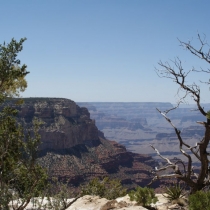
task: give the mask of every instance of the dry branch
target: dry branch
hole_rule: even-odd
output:
[[[210,153],[207,152],[207,148],[209,144],[210,136],[210,119],[208,119],[207,113],[201,105],[200,91],[200,87],[196,83],[188,84],[186,79],[188,75],[192,72],[201,72],[210,73],[210,69],[198,71],[193,68],[189,70],[184,71],[181,60],[177,58],[173,61],[171,61],[172,65],[168,62],[163,63],[162,60],[158,63],[161,69],[156,68],[156,72],[158,76],[170,79],[178,85],[178,90],[177,95],[181,90],[185,93],[180,99],[176,106],[170,109],[165,111],[160,111],[157,107],[157,110],[166,120],[173,128],[175,132],[178,139],[180,152],[187,158],[187,169],[185,168],[185,164],[181,161],[173,163],[167,158],[162,156],[158,150],[154,146],[150,145],[157,153],[161,158],[167,162],[165,166],[155,171],[156,175],[153,179],[152,182],[157,179],[162,178],[176,178],[185,182],[189,186],[190,186],[193,192],[203,189],[205,186],[210,185],[210,169],[208,165],[209,163],[208,157]],[[202,122],[198,121],[197,123],[202,125],[205,127],[205,131],[204,138],[193,146],[188,145],[183,139],[181,135],[181,131],[173,124],[171,120],[167,115],[170,111],[178,108],[181,102],[182,104],[188,95],[194,100],[200,113],[207,118],[206,122]],[[205,47],[209,47],[206,41],[205,37],[202,39],[198,33],[198,38],[200,45],[199,49],[194,48],[191,44],[191,42],[183,42],[179,40],[181,46],[186,48],[190,53],[203,60],[210,64],[210,47],[207,51],[203,51]],[[199,160],[201,165],[200,169],[199,174],[195,174],[192,164],[192,154]],[[161,171],[165,171],[169,168],[173,169],[174,173],[170,174],[158,175],[157,173]],[[179,168],[178,163],[182,164],[184,169],[184,173],[181,172]],[[188,150],[192,153],[188,154],[185,150]]]

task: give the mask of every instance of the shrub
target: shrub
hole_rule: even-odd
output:
[[[114,199],[118,197],[124,196],[126,193],[126,189],[124,189],[119,180],[115,179],[112,180],[107,177],[106,176],[103,180],[99,180],[99,178],[95,178],[91,180],[88,184],[82,187],[81,193],[82,197],[84,195],[95,195],[109,199]]]
[[[113,180],[109,179],[111,180],[108,179],[106,185],[105,183],[106,188],[106,192],[104,193],[106,193],[104,197],[110,200],[113,199],[115,199],[119,197],[125,196],[127,192],[128,191],[124,188],[123,187],[120,181],[116,179],[111,179]]]
[[[156,203],[158,201],[157,197],[156,197],[153,189],[145,187],[144,188],[140,187],[135,188],[137,189],[131,191],[129,194],[130,199],[131,201],[135,201],[139,204],[143,206],[143,207],[150,206],[151,203]]]
[[[50,190],[55,192],[51,195],[53,196],[51,197],[48,196],[48,207],[49,209],[58,210],[67,209],[67,206],[68,208],[70,201],[69,203],[69,198],[71,198],[73,197],[71,189],[68,186],[68,181],[65,183],[61,182],[61,181],[59,182],[57,178],[53,178],[52,180],[53,182],[51,186],[48,187],[53,189]]]
[[[181,184],[175,184],[174,186],[166,187],[166,192],[164,192],[168,195],[164,196],[170,201],[172,201],[180,198],[184,196],[184,192],[183,194],[184,188],[179,185]]]
[[[210,210],[210,192],[197,191],[196,193],[189,196],[189,209],[192,210]]]
[[[77,200],[80,196],[75,194],[69,186],[69,182],[67,180],[59,181],[58,178],[54,177],[52,177],[52,178],[48,184],[45,188],[45,190],[42,195],[41,197],[35,197],[32,199],[33,205],[33,209],[54,210],[63,210],[68,208],[73,202]],[[74,196],[74,200],[69,198],[73,198]]]

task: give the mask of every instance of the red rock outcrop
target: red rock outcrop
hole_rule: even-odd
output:
[[[33,118],[36,117],[44,122],[40,129],[41,139],[42,143],[40,149],[40,156],[38,162],[48,169],[50,176],[62,179],[69,180],[72,185],[77,186],[84,182],[85,182],[94,177],[102,177],[107,176],[120,179],[122,183],[130,187],[134,187],[136,184],[144,186],[149,183],[152,178],[151,170],[158,164],[149,156],[137,154],[127,151],[124,146],[121,145],[114,141],[106,140],[103,135],[97,128],[94,121],[90,119],[90,114],[86,108],[81,108],[74,102],[68,99],[46,98],[26,98],[24,104],[18,107],[19,111],[19,116],[27,125],[31,124]]]
[[[41,149],[67,149],[79,144],[87,144],[98,140],[98,130],[94,122],[90,119],[90,115],[87,109],[78,107],[73,101],[66,99],[46,98],[48,99],[40,98],[28,98],[23,100],[26,102],[22,106],[18,107],[19,111],[19,117],[24,119],[25,122],[30,124],[35,116],[44,123],[40,130],[41,137],[42,141]]]

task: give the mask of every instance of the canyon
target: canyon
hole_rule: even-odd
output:
[[[150,155],[154,158],[160,161],[160,158],[154,150],[150,147],[150,143],[162,153],[161,154],[171,159],[175,158],[179,158],[185,161],[188,160],[179,152],[179,143],[173,128],[157,110],[158,109],[163,112],[177,106],[170,103],[152,102],[88,102],[90,103],[80,102],[79,105],[88,108],[91,118],[95,120],[97,127],[104,133],[105,137],[112,140],[113,139],[126,147],[128,151],[137,153]],[[206,121],[205,117],[198,112],[195,105],[184,104],[169,112],[167,115],[175,126],[181,131],[181,134],[184,141],[193,146],[203,138],[204,134],[204,128],[202,125],[195,123],[198,121]],[[202,104],[206,111],[210,110],[210,104]],[[197,159],[192,156],[195,163],[198,164]]]
[[[123,185],[127,188],[131,189],[138,185],[145,186],[150,182],[153,177],[152,172],[156,166],[160,166],[163,162],[159,158],[154,150],[150,147],[150,144],[154,145],[162,154],[171,159],[178,158],[183,158],[179,151],[178,142],[173,129],[167,121],[157,112],[156,107],[162,111],[173,108],[173,105],[169,103],[136,103],[90,102],[88,103],[84,102],[76,103],[72,100],[60,98],[24,98],[24,104],[20,105],[16,105],[16,99],[6,102],[10,105],[13,106],[19,110],[18,117],[21,123],[30,128],[35,117],[42,122],[39,132],[41,136],[41,142],[38,161],[42,166],[46,168],[50,177],[57,177],[59,180],[68,181],[71,187],[75,189],[95,177],[107,177],[120,179]],[[196,124],[196,121],[202,121],[206,119],[196,111],[191,111],[196,108],[191,107],[181,107],[170,112],[169,116],[173,123],[181,130],[183,138],[189,144],[194,145],[196,141],[202,138],[204,130],[201,125]],[[156,188],[168,181],[157,181],[152,186]],[[206,110],[210,108],[209,104],[206,104]]]
[[[90,119],[90,114],[87,108],[78,106],[74,101],[68,99],[58,98],[23,98],[24,102],[21,106],[16,104],[18,98],[7,102],[7,104],[14,107],[19,110],[18,115],[19,121],[26,127],[31,128],[33,119],[36,118],[42,122],[39,131],[41,138],[41,144],[39,150],[39,154],[38,161],[43,167],[47,169],[48,173],[51,178],[55,177],[63,181],[67,181],[72,188],[77,189],[81,184],[85,184],[94,177],[104,177],[108,176],[113,179],[118,178],[126,188],[133,188],[138,185],[145,186],[150,182],[153,177],[151,172],[158,163],[150,155],[134,153],[126,150],[125,146],[114,141],[108,140],[95,124],[95,120]],[[153,187],[157,187],[160,183],[156,182]]]

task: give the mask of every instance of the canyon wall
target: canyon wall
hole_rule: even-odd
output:
[[[121,180],[123,184],[130,188],[139,185],[144,186],[150,182],[153,176],[151,172],[154,167],[157,166],[157,162],[148,155],[142,155],[130,152],[128,152],[124,146],[114,141],[110,141],[106,139],[101,131],[99,131],[95,124],[94,120],[90,119],[90,114],[86,108],[81,108],[74,102],[68,99],[56,98],[24,98],[24,104],[18,106],[15,105],[16,99],[8,102],[11,105],[16,107],[19,111],[18,118],[27,127],[31,127],[34,116],[43,122],[40,128],[41,142],[38,162],[47,169],[50,176],[52,177],[56,177],[62,180],[68,180],[72,186],[77,187],[82,183],[86,182],[94,177],[101,177],[108,176],[112,178],[117,178]],[[138,120],[131,127],[137,126],[137,127],[141,126]],[[145,120],[140,120],[142,124],[146,124]],[[122,124],[123,124],[123,119],[119,120]]]
[[[157,108],[162,111],[168,110],[174,107],[171,103],[143,102],[103,102],[88,102],[90,103],[80,102],[79,105],[89,108],[91,118],[95,120],[97,126],[104,134],[106,138],[115,140],[119,143],[124,145],[129,151],[150,155],[157,159],[159,158],[154,150],[150,146],[150,144],[154,145],[162,154],[170,158],[178,157],[186,161],[185,157],[180,154],[179,147],[179,143],[173,128],[156,109]],[[182,105],[178,108],[168,113],[168,117],[172,120],[173,124],[180,130],[183,138],[188,144],[194,146],[196,142],[200,141],[204,134],[204,127],[196,123],[196,121],[206,121],[205,117],[200,114],[196,109],[196,105],[189,105]],[[206,111],[210,110],[210,104],[202,104]],[[193,161],[197,162],[196,157]]]

